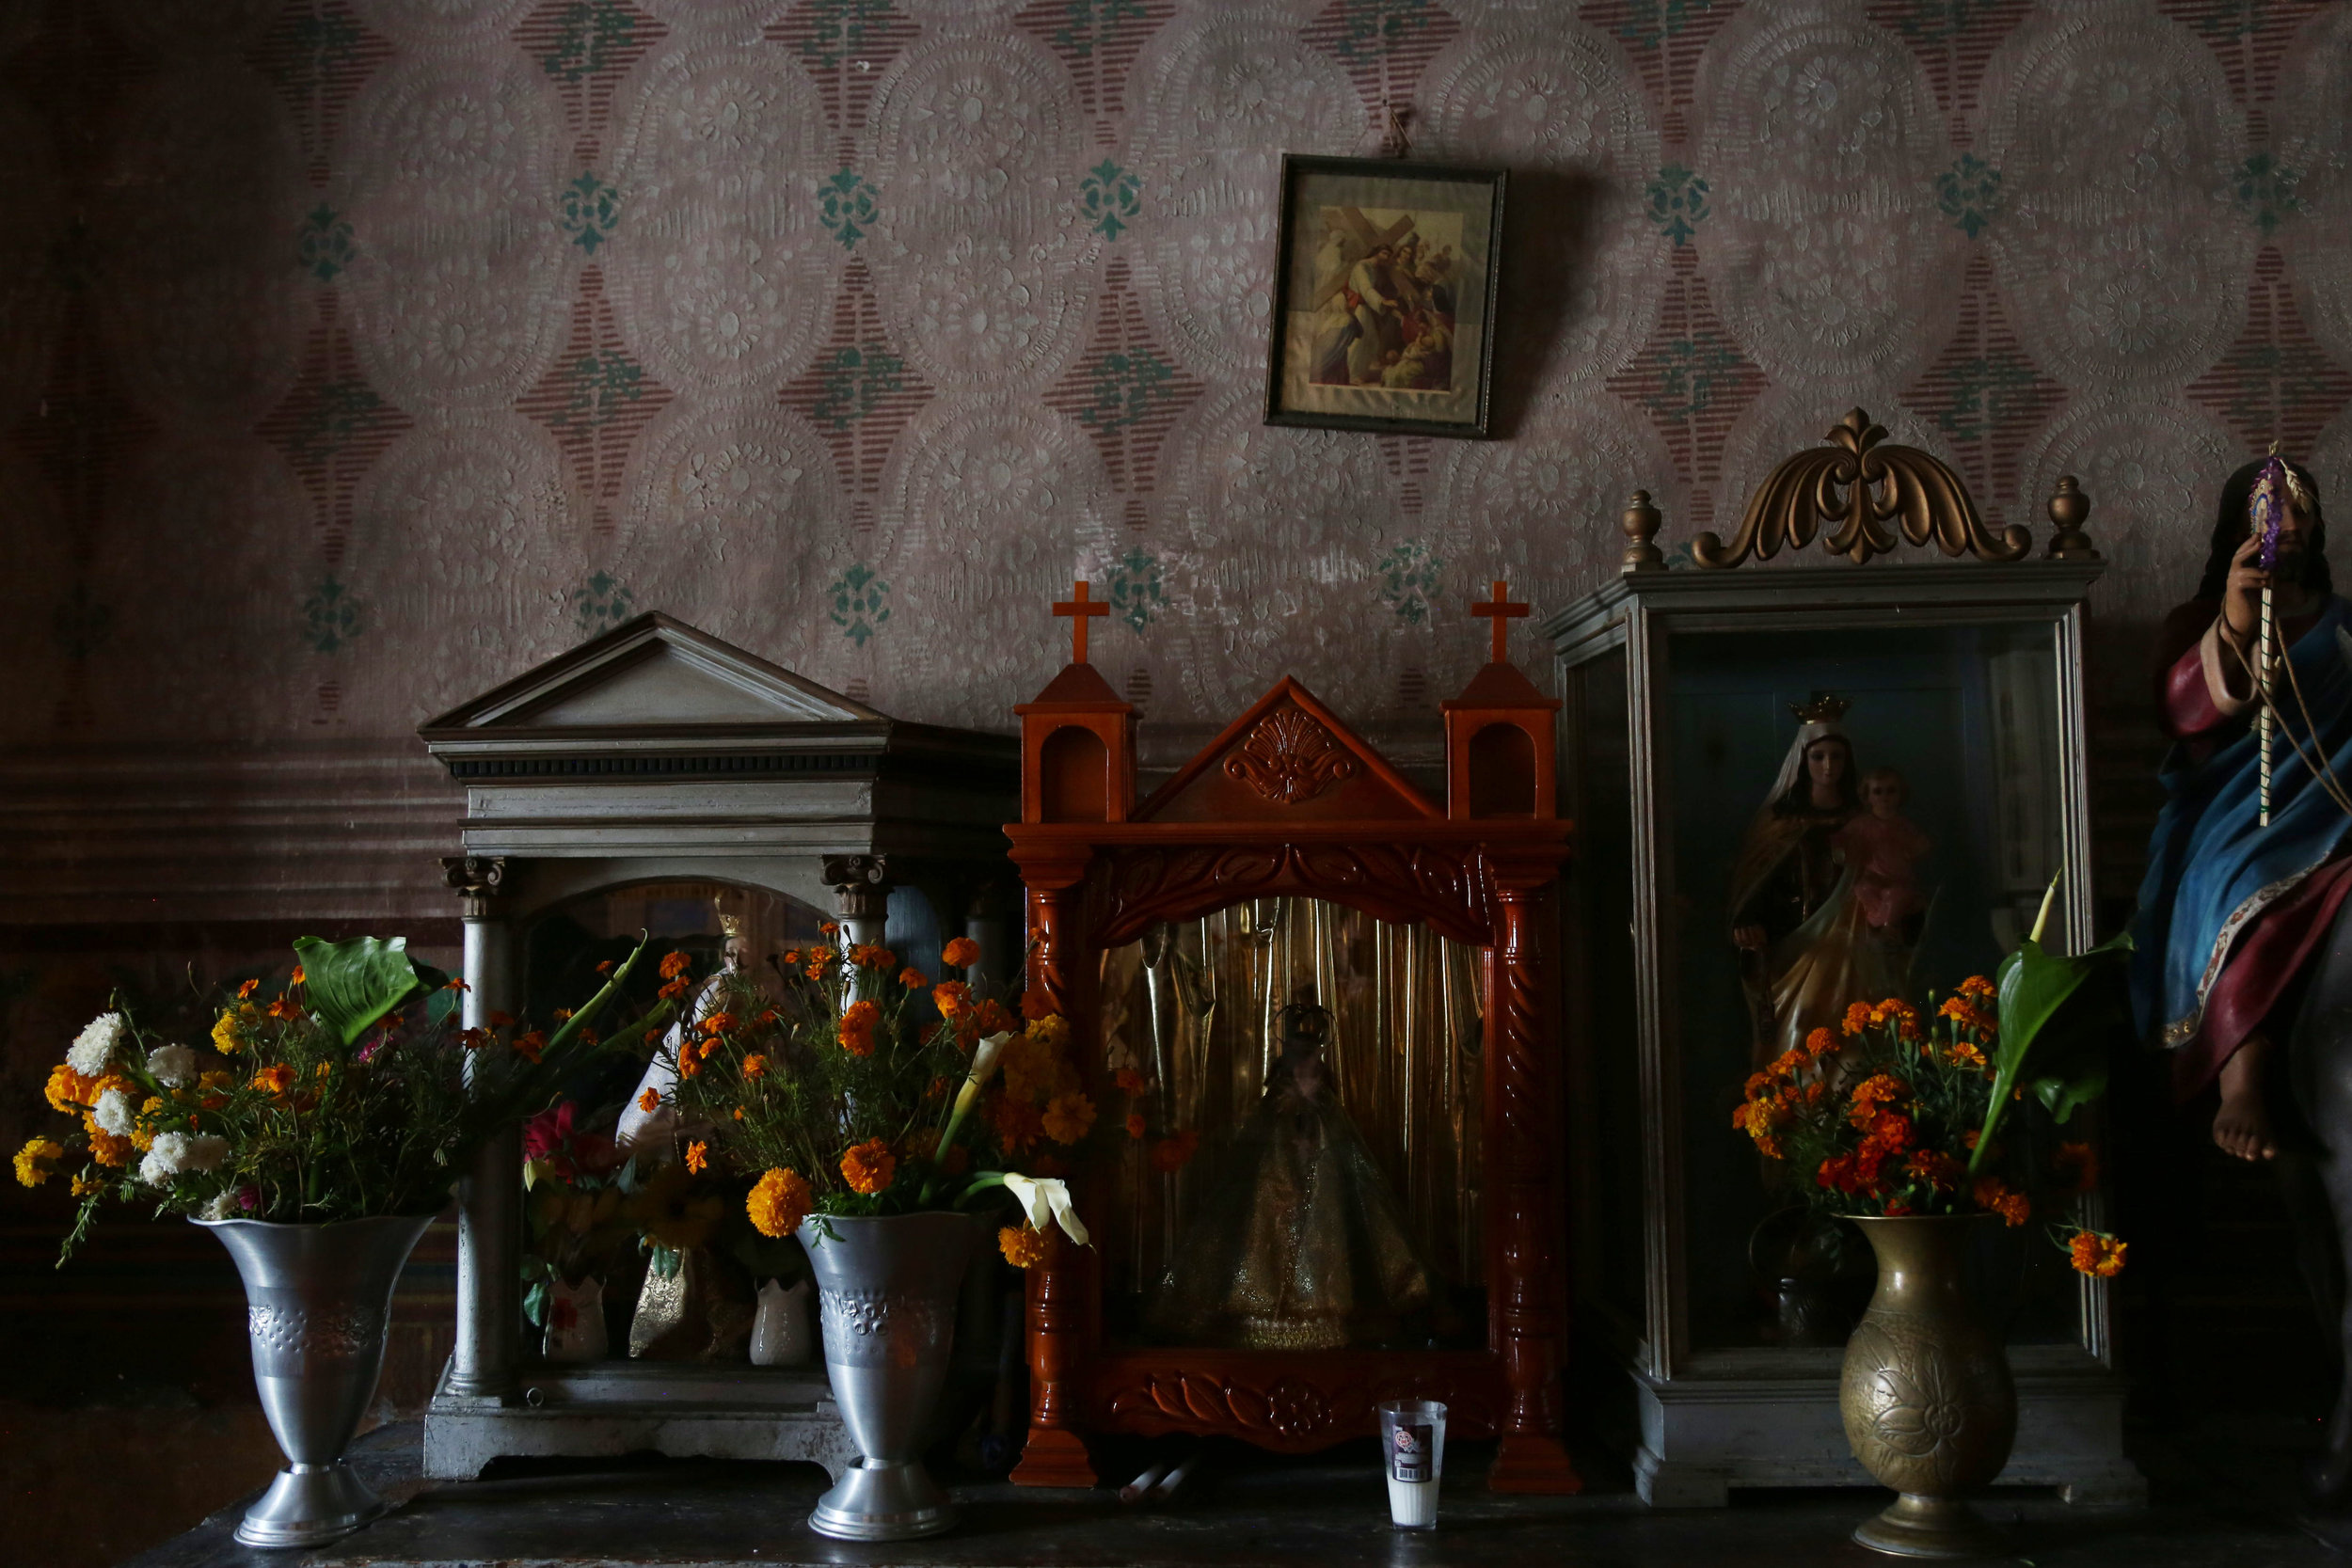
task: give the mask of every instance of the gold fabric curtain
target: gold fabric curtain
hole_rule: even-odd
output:
[[[1279,1052],[1279,1012],[1291,1001],[1317,1000],[1333,1020],[1326,1055],[1329,1085],[1405,1208],[1415,1241],[1446,1281],[1473,1286],[1483,1282],[1478,1200],[1482,1101],[1480,953],[1418,927],[1392,926],[1343,906],[1300,897],[1261,898],[1155,931],[1102,958],[1103,1032],[1110,1072],[1133,1071],[1152,1086],[1135,1098],[1105,1085],[1113,1123],[1136,1110],[1144,1117],[1145,1138],[1120,1138],[1110,1163],[1115,1199],[1102,1210],[1107,1285],[1143,1292],[1161,1275],[1191,1210],[1219,1176],[1218,1151],[1261,1100],[1267,1069]],[[1154,1170],[1150,1152],[1161,1137],[1187,1131],[1200,1134],[1198,1153],[1174,1176]]]

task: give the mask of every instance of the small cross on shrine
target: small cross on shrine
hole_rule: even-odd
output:
[[[1472,604],[1471,614],[1491,619],[1491,663],[1506,662],[1509,620],[1530,616],[1532,605],[1507,601],[1507,581],[1496,579],[1491,582],[1492,600]]]
[[[1056,602],[1052,607],[1054,615],[1073,617],[1073,664],[1089,663],[1089,631],[1090,619],[1109,615],[1111,607],[1106,603],[1089,600],[1090,585],[1084,579],[1074,582],[1074,600]]]

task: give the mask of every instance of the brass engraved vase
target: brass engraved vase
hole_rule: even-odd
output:
[[[1899,1494],[1896,1503],[1854,1530],[1855,1542],[1887,1554],[1920,1558],[1969,1558],[1999,1551],[1999,1538],[1965,1499],[1995,1479],[2007,1462],[2016,1430],[2016,1393],[2003,1345],[1979,1322],[1962,1288],[1962,1259],[1978,1216],[1862,1217],[1855,1221],[1873,1246],[1879,1267],[1875,1294],[1847,1343],[1840,1384],[1840,1413],[1853,1455],[1877,1481]]]

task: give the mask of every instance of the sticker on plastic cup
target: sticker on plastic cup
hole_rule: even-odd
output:
[[[1434,1480],[1435,1434],[1432,1425],[1398,1423],[1392,1431],[1391,1475],[1396,1481],[1423,1482]]]

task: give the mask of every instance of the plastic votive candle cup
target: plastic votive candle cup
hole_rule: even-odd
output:
[[[1379,1404],[1385,1471],[1393,1524],[1397,1528],[1435,1528],[1444,1447],[1446,1405],[1435,1401],[1401,1400]]]

